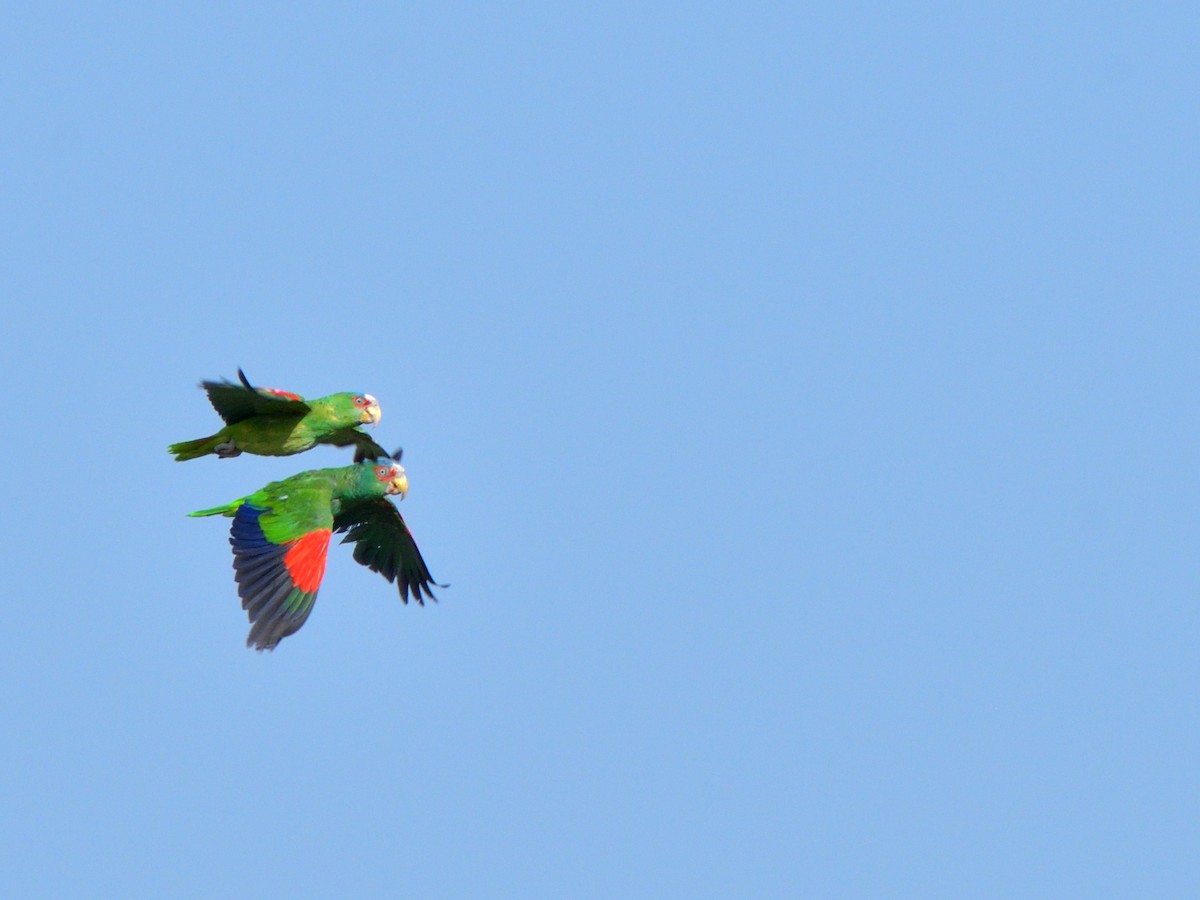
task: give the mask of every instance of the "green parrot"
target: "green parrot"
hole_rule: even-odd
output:
[[[282,456],[303,452],[320,443],[356,447],[355,461],[388,457],[388,453],[357,426],[378,423],[381,417],[380,406],[370,394],[339,393],[308,401],[295,394],[270,388],[254,388],[239,367],[240,386],[225,379],[219,382],[205,381],[200,385],[206,392],[213,407],[225,422],[226,426],[212,436],[170,445],[168,449],[179,462],[214,454],[220,458],[230,458],[245,452],[257,455]]]
[[[342,542],[355,541],[353,559],[398,584],[401,600],[407,604],[409,595],[422,606],[426,597],[436,600],[431,590],[434,581],[400,513],[386,495],[406,496],[409,484],[397,452],[395,458],[358,463],[346,467],[306,471],[267,485],[259,491],[220,507],[193,512],[191,516],[221,515],[233,518],[230,541],[239,597],[252,625],[246,643],[258,650],[271,650],[284,638],[299,630],[310,613],[324,573],[331,534],[346,532]]]

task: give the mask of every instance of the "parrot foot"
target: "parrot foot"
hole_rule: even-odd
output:
[[[236,446],[232,440],[228,440],[214,446],[213,450],[219,458],[232,458],[239,455],[243,452]]]

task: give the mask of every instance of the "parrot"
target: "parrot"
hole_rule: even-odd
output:
[[[227,380],[200,382],[213,407],[225,422],[225,427],[209,437],[172,444],[167,449],[179,462],[213,454],[220,458],[232,458],[244,452],[267,456],[287,456],[305,451],[319,443],[356,447],[356,460],[388,458],[388,453],[357,426],[364,424],[377,424],[381,418],[381,409],[371,394],[339,393],[307,401],[296,394],[271,388],[253,387],[239,367],[240,385]]]
[[[408,527],[389,495],[407,496],[408,480],[397,454],[344,467],[305,471],[268,485],[253,493],[222,506],[189,513],[199,517],[219,515],[233,518],[230,534],[237,590],[251,625],[246,644],[260,651],[274,649],[281,640],[299,630],[311,612],[325,569],[331,534],[345,533],[341,543],[354,542],[353,559],[398,585],[401,600],[407,605],[409,596],[423,607],[426,598],[437,601],[430,587],[448,587],[435,583]]]

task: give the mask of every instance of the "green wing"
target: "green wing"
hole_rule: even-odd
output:
[[[397,508],[388,499],[380,498],[373,500],[343,503],[342,509],[333,517],[333,530],[338,533],[347,532],[341,543],[355,542],[353,556],[356,561],[381,574],[390,582],[398,582],[401,600],[407,604],[409,595],[422,606],[426,597],[436,601],[430,586],[447,587],[434,582],[414,540]]]
[[[281,544],[297,539],[315,530],[331,529],[333,525],[332,498],[332,485],[322,477],[323,472],[313,471],[270,484],[264,489],[248,497],[247,501],[267,510],[261,520],[266,537],[274,543]]]
[[[329,486],[302,486],[277,483],[251,496],[236,509],[230,535],[238,594],[252,626],[246,644],[260,650],[271,650],[284,638],[299,630],[311,611],[324,574],[333,517]]]
[[[207,394],[211,404],[228,426],[259,415],[293,415],[300,418],[310,410],[310,406],[298,395],[266,388],[255,388],[250,384],[240,367],[238,371],[240,385],[224,379],[220,382],[202,381],[201,386]]]
[[[389,453],[358,427],[347,427],[335,431],[317,439],[317,443],[327,443],[338,447],[355,446],[354,462],[359,463],[365,460],[391,459]]]

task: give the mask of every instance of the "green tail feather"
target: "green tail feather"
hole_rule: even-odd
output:
[[[168,447],[168,451],[175,455],[176,461],[185,461],[202,457],[213,452],[213,448],[219,439],[217,435],[173,444]]]
[[[192,512],[187,515],[192,517],[199,517],[219,515],[233,516],[245,500],[240,499],[228,504],[213,508]]]

